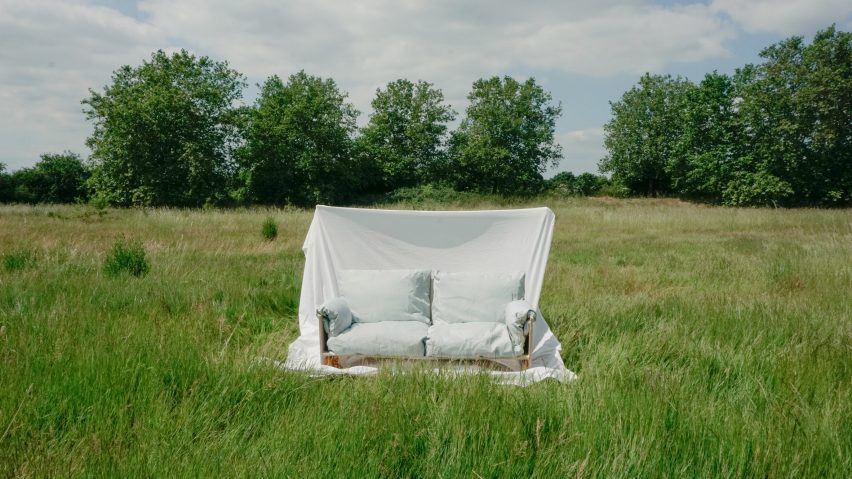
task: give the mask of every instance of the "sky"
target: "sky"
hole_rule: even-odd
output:
[[[68,150],[87,156],[85,140],[92,130],[79,101],[108,84],[113,71],[124,65],[138,65],[158,48],[170,52],[182,49],[217,60],[226,60],[249,81],[243,101],[251,105],[262,81],[274,74],[284,78],[304,68],[307,73],[334,79],[361,113],[359,124],[366,124],[375,90],[396,79],[427,80],[440,89],[461,118],[472,82],[483,77],[510,75],[519,79],[534,77],[564,109],[555,131],[565,157],[554,171],[596,172],[598,160],[605,155],[602,126],[611,118],[609,102],[618,100],[645,72],[678,75],[698,81],[709,71],[732,73],[738,66],[758,62],[761,48],[794,35],[809,37],[833,23],[841,30],[852,31],[852,0],[714,0],[704,1],[599,0],[593,1],[539,0],[518,1],[500,0],[324,0],[302,1],[274,0],[62,0],[0,0],[0,160],[10,171],[35,164],[41,154]]]

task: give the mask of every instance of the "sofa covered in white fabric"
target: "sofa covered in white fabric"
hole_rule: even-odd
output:
[[[574,374],[563,365],[560,342],[551,331],[539,305],[555,218],[549,208],[469,211],[427,211],[342,208],[317,205],[303,245],[305,260],[298,311],[299,335],[290,345],[284,368],[320,374],[374,375],[382,361],[367,356],[425,358],[456,357],[459,352],[475,357],[481,349],[490,353],[508,351],[507,335],[515,356],[518,330],[507,321],[507,305],[511,303],[524,326],[525,353],[512,359],[488,361],[489,365],[498,364],[502,370],[488,371],[501,381],[526,384],[548,378],[570,380]],[[482,299],[488,282],[482,278],[518,275],[524,274],[522,295],[512,285],[491,305]],[[398,271],[413,272],[407,281]],[[479,315],[487,311],[494,313],[488,318]],[[533,324],[528,307],[535,311]],[[425,297],[418,288],[428,288]],[[317,309],[325,312],[317,320]],[[345,355],[349,352],[370,353]]]
[[[339,296],[329,299],[316,310],[322,331],[321,348],[325,365],[340,365],[342,359],[353,357],[462,360],[475,359],[486,360],[511,359],[518,360],[522,369],[529,367],[529,336],[536,315],[533,306],[524,299],[525,276],[524,272],[451,272],[438,270],[341,270],[337,276]]]

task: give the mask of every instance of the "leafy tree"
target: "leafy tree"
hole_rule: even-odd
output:
[[[412,82],[405,79],[400,79],[388,84],[384,90],[378,89],[372,103],[373,111],[368,124],[362,131],[357,143],[359,151],[368,157],[370,162],[378,168],[381,179],[381,189],[385,191],[428,183],[436,178],[438,172],[444,164],[447,135],[447,123],[455,119],[456,113],[449,105],[444,104],[444,94],[432,84],[424,81]]]
[[[722,193],[724,204],[730,206],[767,206],[776,207],[788,202],[793,197],[795,193],[790,184],[774,175],[763,170],[753,171],[737,171],[733,173],[733,177],[727,184],[725,189]]]
[[[98,195],[116,205],[162,205],[197,206],[224,198],[227,183],[233,172],[232,151],[238,141],[236,102],[241,98],[244,79],[225,62],[215,62],[206,57],[197,57],[183,50],[170,56],[159,50],[139,67],[124,66],[113,73],[112,82],[100,93],[90,90],[90,97],[84,100],[86,117],[94,123],[94,131],[87,143],[92,150],[92,159],[95,167],[91,183]]]
[[[753,159],[745,170],[750,178],[768,180],[767,190],[784,193],[774,200],[786,205],[840,205],[852,203],[852,33],[837,31],[834,26],[817,33],[809,46],[805,44],[802,37],[793,37],[770,46],[760,52],[764,62],[757,65],[747,65],[737,73],[742,99],[739,108],[746,137],[742,143],[750,148]]]
[[[678,77],[644,74],[638,84],[626,92],[618,102],[611,102],[612,118],[605,126],[605,137],[604,144],[609,154],[598,164],[602,172],[611,173],[614,181],[623,185],[636,194],[648,196],[666,194],[672,192],[669,168],[674,156],[675,145],[683,133],[684,110],[688,100],[687,94],[694,86],[688,80]]]
[[[770,46],[760,52],[764,62],[739,68],[733,78],[712,72],[697,86],[679,78],[646,75],[617,102],[612,104],[613,118],[606,126],[608,156],[600,163],[601,171],[613,172],[614,183],[626,185],[634,194],[673,194],[732,205],[766,205],[779,206],[852,204],[852,34],[838,31],[833,26],[817,33],[809,46],[801,37],[793,37]]]
[[[87,198],[86,183],[90,175],[88,168],[84,165],[79,155],[67,151],[61,154],[42,154],[39,162],[31,168],[26,168],[16,171],[12,176],[12,182],[15,186],[15,197],[17,201],[36,203],[70,203]]]
[[[679,130],[680,136],[673,140],[672,154],[665,168],[671,180],[672,191],[681,196],[713,202],[721,202],[725,190],[734,173],[744,161],[748,163],[747,148],[743,148],[741,130],[736,105],[738,93],[733,78],[714,72],[709,74],[694,88],[688,88],[682,112],[682,122]]]
[[[521,83],[508,76],[502,78],[496,77],[476,80],[468,97],[470,103],[466,111],[466,116],[456,131],[451,135],[449,172],[457,188],[487,193],[510,194],[533,194],[544,186],[543,173],[547,168],[557,166],[562,156],[562,148],[554,140],[555,121],[561,114],[561,105],[552,105],[552,96],[531,78]]]
[[[246,142],[239,154],[242,176],[245,182],[244,199],[265,203],[312,206],[319,202],[335,203],[348,198],[359,189],[363,180],[351,156],[352,142],[358,112],[346,99],[347,95],[340,91],[333,79],[323,79],[301,71],[290,76],[286,85],[276,76],[270,77],[261,87],[260,95],[251,114],[245,137]]]
[[[808,204],[837,205],[852,205],[852,32],[839,32],[833,26],[816,34],[811,44],[803,49],[800,70],[805,81],[795,97],[798,109],[810,129],[806,141],[810,155],[809,164],[803,165],[802,186],[809,195]]]

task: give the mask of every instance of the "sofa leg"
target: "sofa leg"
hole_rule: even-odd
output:
[[[340,361],[338,356],[323,356],[322,359],[322,364],[340,369],[341,368]]]

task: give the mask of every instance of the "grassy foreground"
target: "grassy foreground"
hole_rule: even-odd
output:
[[[543,383],[525,389],[494,385],[484,378],[453,380],[420,373],[370,378],[312,378],[257,364],[258,355],[282,359],[298,328],[295,320],[303,261],[300,248],[311,217],[311,211],[258,210],[248,211],[111,210],[101,214],[83,207],[0,206],[0,476],[35,477],[115,476],[442,477],[851,477],[852,468],[852,211],[719,209],[662,200],[577,199],[551,202],[558,220],[540,307],[563,344],[565,364],[581,376],[572,384]],[[116,238],[142,240],[152,268],[145,277],[105,275],[103,263]],[[269,215],[279,224],[278,239],[265,242],[259,229]]]

